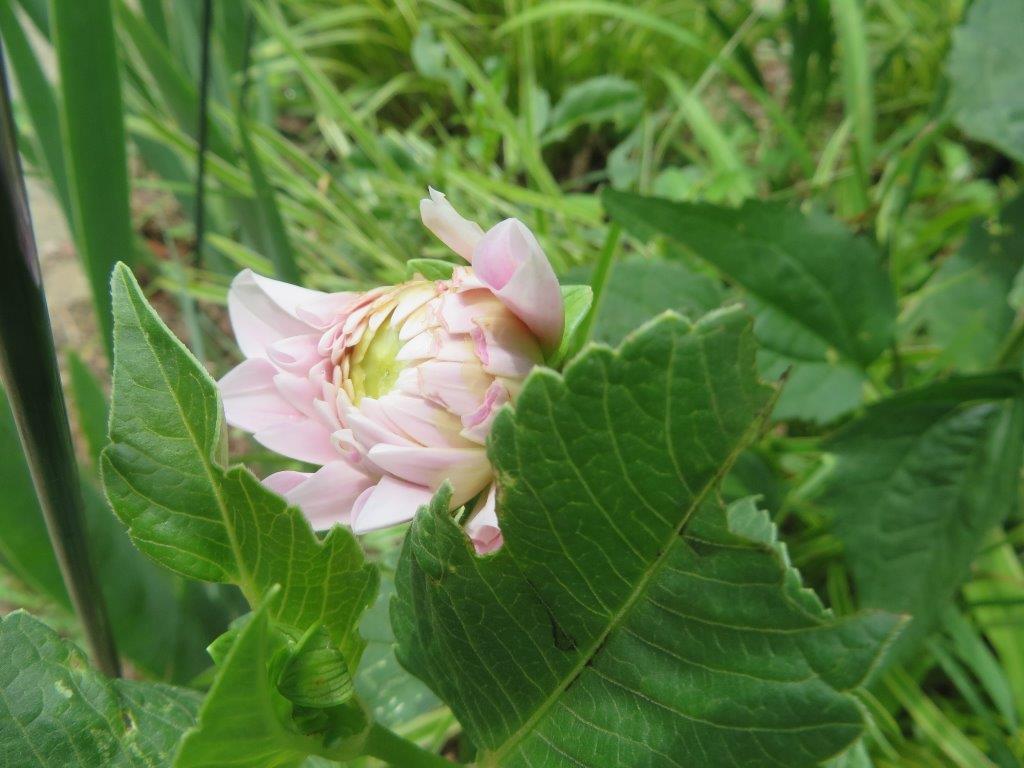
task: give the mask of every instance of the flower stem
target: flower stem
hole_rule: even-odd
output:
[[[366,743],[366,754],[377,758],[396,768],[452,768],[455,764],[440,756],[432,753],[405,739],[375,722],[372,727]]]
[[[593,293],[592,303],[586,318],[578,331],[580,342],[584,343],[589,340],[605,292],[617,251],[621,230],[619,224],[612,224],[609,229],[591,281],[591,286]]]

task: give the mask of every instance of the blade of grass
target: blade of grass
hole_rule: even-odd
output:
[[[109,276],[115,263],[120,260],[134,262],[134,243],[131,221],[124,121],[119,69],[111,5],[107,1],[90,0],[86,2],[54,2],[51,7],[52,32],[60,75],[61,123],[77,247],[88,277],[100,327],[110,353],[112,327]]]
[[[960,768],[997,768],[939,708],[933,701],[926,696],[908,673],[901,669],[894,669],[885,678],[886,686],[906,710],[922,733],[926,734],[930,741],[948,757],[952,764]]]
[[[61,385],[18,156],[2,55],[0,55],[0,275],[0,377],[6,389],[53,547],[66,585],[88,640],[94,661],[105,674],[119,676],[119,663],[104,600],[90,558],[84,520],[83,499]]]
[[[348,100],[326,76],[315,66],[306,53],[302,51],[279,14],[273,13],[259,4],[253,4],[251,8],[261,24],[282,46],[298,67],[301,76],[322,111],[339,124],[354,140],[359,147],[381,172],[394,179],[405,179],[405,174],[374,133],[356,119],[355,112]]]
[[[249,61],[255,25],[251,15],[245,20],[245,39],[242,68],[243,80],[238,100],[237,115],[238,133],[256,196],[257,206],[269,251],[268,255],[274,264],[276,276],[280,279],[291,284],[301,284],[302,279],[282,216],[277,205],[274,191],[264,171],[262,163],[253,143],[246,114],[250,82]]]
[[[855,153],[855,162],[858,168],[864,206],[868,202],[869,171],[874,155],[875,112],[873,90],[873,77],[871,72],[864,14],[861,0],[832,0],[832,10],[839,43],[840,60],[839,64],[846,112],[852,119]]]
[[[31,121],[46,174],[50,180],[70,227],[72,222],[71,203],[61,138],[59,112],[55,90],[47,78],[12,5],[0,2],[0,34],[3,38],[14,77],[19,86],[21,98]]]
[[[754,194],[754,190],[747,167],[729,140],[707,110],[698,95],[687,89],[681,80],[671,72],[664,71],[659,74],[678,104],[697,141],[707,154],[713,168],[721,175],[731,180],[733,199],[737,202]]]
[[[139,0],[139,5],[149,26],[164,45],[167,45],[169,41],[167,23],[163,5],[163,0]]]

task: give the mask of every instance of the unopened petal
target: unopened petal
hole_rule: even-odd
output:
[[[507,219],[489,230],[476,247],[473,264],[475,273],[514,314],[521,319],[547,350],[556,347],[560,341],[564,326],[564,310],[558,281],[548,260],[532,232],[517,219]]]
[[[479,555],[487,554],[501,548],[503,541],[496,512],[496,486],[492,484],[486,496],[471,516],[466,525],[465,529]]]
[[[429,187],[429,199],[422,199],[420,205],[422,223],[453,251],[468,261],[472,261],[475,249],[484,234],[479,225],[466,219],[456,212],[443,193]]]

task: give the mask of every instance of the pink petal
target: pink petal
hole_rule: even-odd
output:
[[[327,295],[260,276],[247,269],[239,273],[232,282],[228,295],[229,316],[239,346],[246,357],[263,357],[267,346],[282,339],[313,333],[319,330],[298,317],[298,308],[305,303],[313,303],[323,300]]]
[[[266,355],[275,365],[288,372],[300,375],[308,374],[309,369],[322,360],[323,356],[318,351],[318,338],[316,334],[306,334],[299,336],[291,337],[279,340],[266,347]]]
[[[398,524],[412,519],[420,507],[429,504],[434,493],[428,488],[410,483],[385,475],[379,482],[362,493],[353,505],[351,517],[353,532],[360,534]]]
[[[494,375],[524,378],[536,364],[542,361],[542,354],[535,338],[517,318],[506,316],[501,318],[481,320],[471,334],[477,356],[483,365],[485,371]]]
[[[274,384],[279,394],[294,408],[306,416],[318,420],[322,419],[321,413],[316,406],[322,389],[315,383],[309,379],[286,373],[278,373],[274,378]]]
[[[292,490],[311,476],[312,473],[310,473],[288,470],[278,472],[268,476],[262,480],[262,484],[276,493],[283,496]]]
[[[441,301],[440,317],[445,329],[451,333],[469,334],[476,326],[477,321],[489,318],[498,317],[508,312],[496,298],[490,289],[464,291],[446,294]]]
[[[483,230],[474,222],[469,221],[457,213],[442,193],[432,188],[428,188],[430,198],[421,200],[420,207],[422,223],[443,242],[456,253],[468,261],[472,261],[475,247],[483,236]]]
[[[507,219],[489,230],[475,248],[473,266],[476,274],[512,312],[525,323],[547,349],[555,348],[560,341],[564,326],[564,311],[559,284],[548,260],[532,232],[517,219]]]
[[[282,494],[289,503],[299,507],[316,530],[324,530],[337,523],[350,524],[353,506],[358,497],[378,480],[368,475],[360,468],[343,461],[336,461],[324,466],[315,473],[281,472],[270,476],[263,481],[265,485]]]
[[[218,382],[227,423],[250,432],[255,432],[284,423],[289,424],[298,423],[304,416],[283,397],[273,382],[278,370],[266,359],[254,358],[241,362]]]
[[[463,503],[477,493],[491,479],[492,471],[484,450],[479,447],[467,449],[413,447],[379,444],[369,449],[368,457],[376,466],[403,480],[437,490],[447,480],[451,482],[454,488],[452,504],[456,506]]]
[[[320,423],[307,418],[297,422],[280,424],[255,432],[253,438],[272,451],[297,460],[322,465],[338,460],[339,456],[332,443],[330,431]]]
[[[496,550],[502,546],[503,541],[496,513],[496,501],[495,484],[492,484],[487,495],[481,504],[473,513],[466,525],[466,532],[471,539],[478,555],[487,554]]]
[[[437,361],[432,360],[419,365],[414,369],[418,377],[418,392],[429,399],[447,408],[459,416],[475,411],[480,405],[493,378],[484,372],[478,362],[468,363]]]

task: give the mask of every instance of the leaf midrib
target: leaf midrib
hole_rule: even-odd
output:
[[[246,567],[243,553],[232,526],[229,521],[228,511],[218,480],[214,475],[212,461],[193,430],[192,425],[183,408],[160,356],[144,323],[146,308],[139,305],[140,295],[121,273],[120,278],[131,300],[133,309],[139,328],[154,359],[181,420],[198,456],[217,503],[217,509],[238,569],[238,586],[251,605],[256,605],[259,601],[253,577]],[[199,379],[201,384],[207,384],[215,388],[216,386],[205,370],[199,367]],[[218,406],[214,430],[218,436],[223,428],[220,410]],[[185,352],[184,347],[178,339],[172,336],[172,343],[178,346],[180,351]]]
[[[673,544],[693,515],[710,493],[718,484],[739,455],[758,433],[778,397],[779,389],[767,400],[715,473],[704,485],[687,508],[681,520],[666,539],[658,557],[654,559],[626,600],[611,618],[606,629],[599,634],[550,695],[541,702],[533,713],[506,741],[493,751],[485,752],[478,762],[479,766],[500,766],[503,758],[534,730],[536,726],[598,654],[612,633],[616,631],[646,591],[648,585],[673,551]]]

